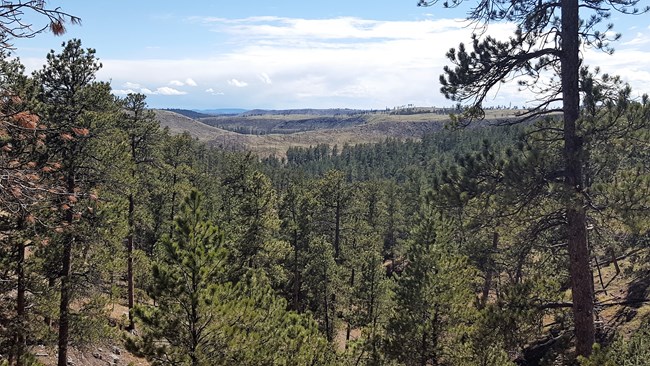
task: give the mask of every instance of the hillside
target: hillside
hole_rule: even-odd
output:
[[[208,143],[214,146],[220,146],[226,148],[230,148],[241,149],[248,146],[248,137],[229,131],[210,126],[188,117],[168,110],[153,110],[161,126],[168,129],[173,134],[179,134],[186,132],[200,141]]]
[[[338,145],[382,142],[386,138],[409,139],[418,139],[426,134],[440,130],[448,120],[448,115],[439,111],[419,110],[408,113],[403,111],[393,112],[370,112],[334,109],[323,110],[267,111],[255,110],[239,115],[210,116],[193,119],[169,110],[156,110],[155,112],[163,127],[168,127],[172,133],[188,132],[194,137],[211,145],[251,151],[261,156],[275,155],[281,158],[289,147],[307,147],[322,144]],[[487,123],[492,123],[513,117],[516,112],[511,110],[487,111]],[[486,123],[476,124],[480,127]]]

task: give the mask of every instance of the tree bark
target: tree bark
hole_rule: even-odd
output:
[[[491,288],[492,284],[492,280],[495,272],[494,265],[494,261],[493,256],[497,249],[498,249],[499,235],[497,231],[494,231],[492,241],[492,252],[491,252],[487,262],[487,268],[485,272],[485,279],[482,291],[480,302],[480,308],[484,308],[487,303],[489,292]]]
[[[18,327],[15,336],[15,346],[16,366],[23,366],[24,362],[24,357],[26,346],[25,332],[26,314],[26,290],[25,267],[25,255],[26,247],[23,239],[19,237],[18,244],[18,252],[16,272],[17,283],[16,306],[16,311]],[[24,230],[24,218],[20,217],[17,227],[18,232]]]
[[[293,272],[292,301],[292,307],[294,311],[299,311],[300,297],[301,280],[300,276],[298,260],[298,254],[299,250],[298,247],[299,243],[298,234],[297,230],[294,230],[293,235],[294,263],[293,261]]]
[[[340,263],[340,232],[341,210],[341,205],[340,198],[337,198],[336,206],[335,211],[335,235],[334,240],[335,260]]]
[[[62,261],[62,271],[60,295],[61,295],[60,304],[58,343],[58,359],[57,366],[67,366],[67,358],[69,331],[69,304],[71,296],[71,285],[70,281],[73,238],[70,234],[64,244],[64,251]]]
[[[327,270],[325,270],[324,283],[325,286],[324,291],[324,300],[325,320],[324,318],[325,323],[326,337],[328,342],[332,342],[333,338],[333,332],[330,331],[329,305],[329,300],[328,302],[329,294],[329,286],[328,279]]]
[[[170,218],[170,227],[169,235],[170,241],[173,237],[173,234],[175,226],[174,221],[175,212],[176,190],[177,178],[178,180],[177,174],[174,172],[172,178],[172,187],[171,206],[169,220]],[[176,169],[176,166],[174,166],[174,170]]]
[[[70,231],[73,223],[73,216],[72,207],[65,211],[64,221],[68,224],[66,230],[67,232],[64,238],[61,277],[60,297],[59,320],[58,345],[58,359],[57,366],[67,366],[67,357],[69,333],[69,306],[72,291],[71,284],[72,248],[75,240],[74,233]],[[67,194],[74,195],[76,186],[73,172],[68,172],[67,183]]]
[[[576,354],[584,356],[590,356],[595,337],[593,306],[593,276],[590,268],[589,251],[587,240],[585,203],[582,192],[583,188],[582,166],[583,160],[583,148],[581,139],[578,135],[576,124],[579,117],[580,98],[579,91],[579,8],[577,0],[563,0],[561,4],[562,16],[562,42],[561,73],[564,120],[564,137],[565,183],[567,230],[570,266],[569,270],[571,282],[573,307],[574,324],[576,340]]]
[[[129,315],[129,319],[128,330],[133,330],[134,328],[133,310],[134,304],[134,281],[133,260],[134,238],[134,198],[132,192],[129,196],[129,210],[128,214],[129,234],[127,238],[127,291]]]
[[[347,320],[346,336],[345,349],[346,350],[348,349],[351,336],[351,331],[352,327],[351,320],[349,317]],[[356,269],[352,268],[350,278],[349,284],[351,289],[353,289],[354,285],[355,274],[355,270]],[[351,315],[353,310],[353,305],[351,301],[350,302],[349,307],[348,312],[349,310],[349,315]]]

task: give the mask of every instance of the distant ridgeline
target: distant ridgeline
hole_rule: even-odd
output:
[[[196,111],[184,109],[167,108],[161,110],[164,110],[176,113],[185,116],[189,118],[196,119],[208,117],[210,117],[213,115],[198,112]]]
[[[183,115],[189,118],[196,119],[204,118],[209,117],[221,115],[238,115],[248,111],[245,109],[241,109],[229,108],[219,109],[197,110],[193,110],[174,108],[165,108],[161,110],[169,111]]]

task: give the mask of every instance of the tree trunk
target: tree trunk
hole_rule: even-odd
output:
[[[562,48],[561,69],[564,123],[565,192],[566,196],[566,208],[568,243],[570,266],[569,270],[572,290],[574,324],[576,340],[576,354],[584,356],[590,355],[595,337],[593,306],[593,276],[590,268],[589,251],[587,240],[585,202],[582,194],[583,186],[582,170],[583,148],[581,139],[578,135],[576,124],[579,117],[580,96],[579,91],[579,9],[577,0],[563,0],[561,4],[562,14]]]
[[[174,220],[175,212],[176,190],[177,178],[178,180],[176,173],[174,173],[172,178],[172,194],[171,201],[170,218],[169,216],[170,222],[170,228],[169,235],[170,241],[173,237],[173,234],[175,226]]]
[[[499,235],[497,231],[494,231],[492,241],[492,252],[491,252],[487,262],[487,268],[485,272],[485,279],[482,291],[480,302],[480,308],[484,308],[487,303],[489,292],[491,288],[492,284],[492,279],[495,273],[494,266],[494,261],[493,256],[497,249],[498,249]]]
[[[190,330],[191,338],[190,352],[191,364],[193,366],[199,366],[200,362],[198,357],[197,352],[199,345],[200,332],[198,328],[199,319],[198,308],[198,303],[192,298],[191,314],[191,318],[189,326]],[[195,275],[193,273],[192,285],[193,291],[193,295],[198,293],[198,282]]]
[[[71,280],[72,250],[75,239],[74,234],[71,230],[73,219],[73,212],[71,207],[65,213],[64,220],[67,224],[66,233],[64,237],[61,278],[59,318],[58,347],[58,359],[57,366],[67,366],[67,358],[69,331],[69,305],[72,291],[71,284]],[[74,174],[68,171],[67,184],[67,193],[71,195],[75,195],[75,187]]]
[[[340,232],[341,210],[341,204],[340,199],[337,198],[336,206],[335,211],[335,235],[334,240],[335,260],[340,264]]]
[[[72,248],[74,238],[69,234],[64,244],[64,251],[62,261],[62,271],[60,295],[61,295],[60,304],[58,344],[58,359],[57,366],[67,366],[67,357],[69,330],[69,304],[71,296],[71,285],[70,280],[71,270]]]
[[[420,366],[426,366],[429,360],[427,350],[427,343],[428,339],[427,338],[427,334],[426,330],[423,330],[421,341],[420,350]]]
[[[16,301],[17,329],[15,336],[15,346],[16,366],[23,366],[24,357],[26,345],[25,333],[26,317],[26,297],[25,264],[25,251],[26,249],[24,240],[20,237],[18,241],[17,263],[16,270],[17,288]],[[17,230],[21,232],[24,228],[24,219],[22,216],[18,221]]]
[[[293,240],[294,256],[293,268],[293,272],[292,301],[292,307],[294,311],[300,311],[299,307],[300,301],[300,294],[301,282],[299,266],[298,259],[299,248],[298,247],[299,243],[298,234],[297,230],[294,230]]]
[[[127,291],[129,315],[129,319],[128,330],[133,330],[134,328],[133,310],[134,304],[134,280],[133,265],[134,233],[134,198],[132,192],[129,196],[129,210],[128,214],[129,234],[127,238]]]
[[[350,339],[352,326],[350,316],[347,320],[346,336],[345,349],[347,350],[349,346]],[[350,279],[349,283],[351,291],[353,291],[355,275],[355,271],[352,267]],[[351,315],[353,310],[353,305],[351,301],[350,302],[349,307],[348,312],[349,310],[349,315]]]
[[[329,343],[333,340],[333,332],[330,331],[329,305],[329,292],[328,294],[329,286],[327,274],[327,271],[325,271],[325,275],[324,282],[325,286],[324,291],[324,300],[325,320],[324,318],[325,323],[326,337]]]

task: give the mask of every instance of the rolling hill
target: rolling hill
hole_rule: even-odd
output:
[[[440,130],[449,119],[447,114],[438,110],[414,110],[409,113],[401,112],[345,110],[341,109],[325,110],[305,110],[271,111],[255,110],[236,115],[206,116],[198,113],[194,119],[171,110],[155,110],[156,115],[163,127],[167,127],[173,133],[187,132],[194,137],[211,145],[234,149],[249,150],[261,156],[284,156],[288,148],[298,146],[306,147],[321,144],[337,145],[381,142],[387,138],[408,139],[418,139],[426,134]],[[515,111],[505,110],[487,111],[487,123],[513,118]]]

